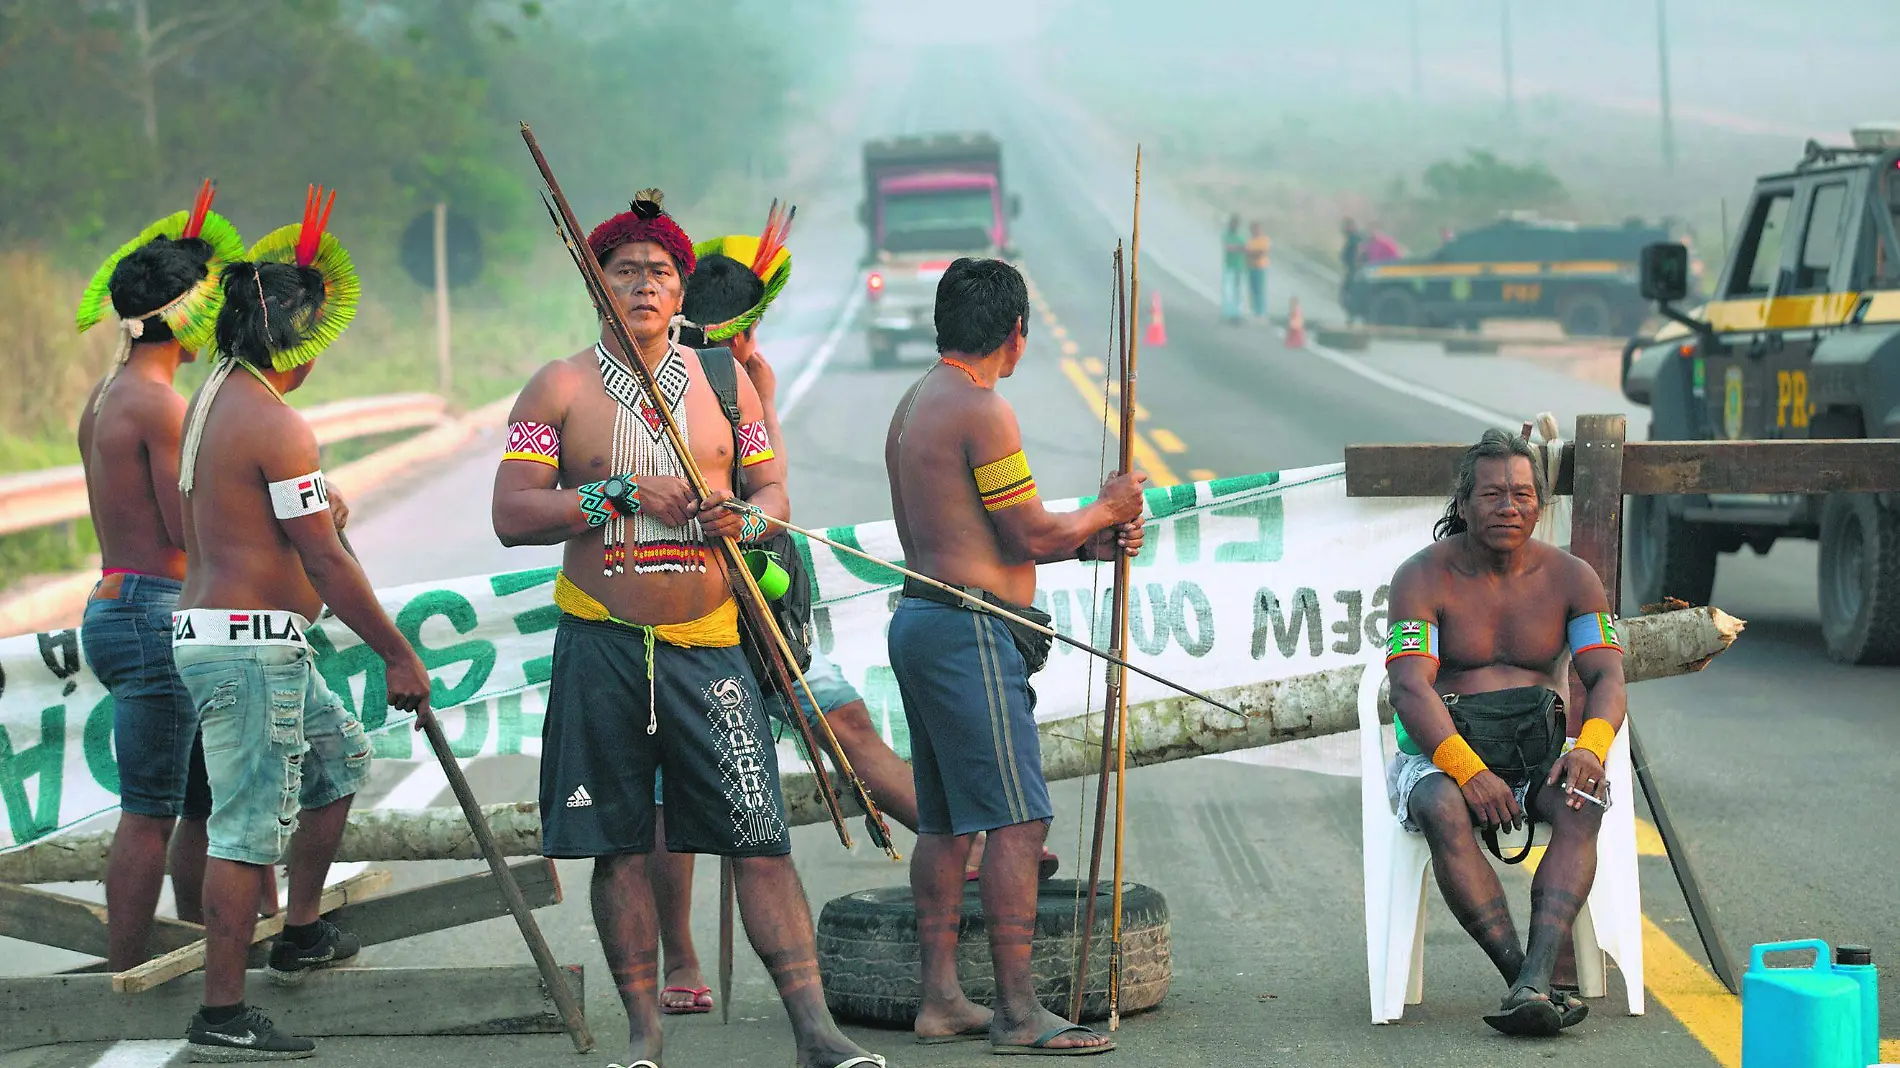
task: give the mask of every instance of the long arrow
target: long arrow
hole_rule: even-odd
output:
[[[841,552],[849,554],[960,598],[974,611],[984,612],[1062,642],[1114,665],[1134,672],[1188,696],[1219,708],[1243,720],[1251,717],[1233,707],[1127,661],[1119,655],[1095,647],[973,595],[958,587],[921,574],[815,532],[769,515],[750,503],[733,498],[720,503],[726,508],[753,516]]]

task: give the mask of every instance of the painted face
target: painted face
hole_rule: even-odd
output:
[[[1471,536],[1487,548],[1500,552],[1515,551],[1531,538],[1541,512],[1530,460],[1519,455],[1506,458],[1487,458],[1479,460],[1476,467],[1476,483],[1470,498],[1460,504],[1460,513],[1466,521]]]
[[[615,248],[604,268],[607,284],[618,306],[625,314],[635,338],[644,342],[663,336],[680,307],[683,291],[683,283],[676,262],[660,245],[650,242],[631,242]]]

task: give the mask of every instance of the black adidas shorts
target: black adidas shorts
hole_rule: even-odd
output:
[[[653,689],[657,707],[657,729],[649,735],[649,695],[644,636],[638,629],[563,615],[556,632],[541,763],[540,801],[543,855],[561,858],[647,853],[653,849],[655,773],[662,766],[668,851],[727,856],[777,856],[790,851],[772,732],[742,648],[684,648],[655,642]]]

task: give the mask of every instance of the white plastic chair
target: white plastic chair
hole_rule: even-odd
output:
[[[1387,794],[1384,734],[1378,718],[1380,686],[1385,676],[1382,660],[1367,665],[1361,680],[1358,701],[1362,764],[1362,817],[1368,965],[1371,1016],[1374,1025],[1400,1021],[1405,1006],[1423,1001],[1423,953],[1430,852],[1425,836],[1407,832],[1396,819]],[[1614,957],[1627,983],[1629,1015],[1644,1013],[1642,931],[1635,831],[1634,781],[1626,735],[1620,731],[1610,752],[1606,770],[1616,794],[1599,832],[1597,873],[1591,892],[1572,927],[1581,996],[1594,999],[1606,995],[1604,954]],[[1525,831],[1499,835],[1500,850],[1522,849]],[[1548,840],[1548,827],[1537,825],[1539,845]]]

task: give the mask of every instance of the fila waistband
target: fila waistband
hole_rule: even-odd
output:
[[[174,612],[173,645],[271,645],[307,647],[304,634],[311,622],[297,613],[279,610],[241,611],[225,609],[194,608]]]

